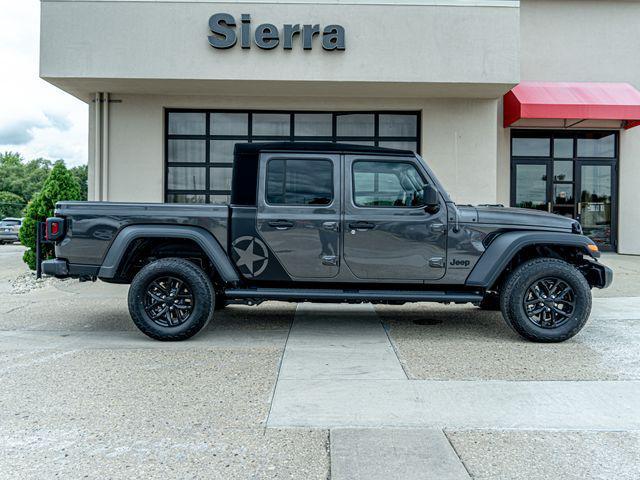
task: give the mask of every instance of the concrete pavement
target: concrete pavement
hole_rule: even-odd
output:
[[[467,306],[447,307],[422,304],[395,307],[345,306],[269,303],[256,308],[235,306],[219,313],[207,330],[188,342],[166,344],[147,339],[132,326],[126,307],[126,287],[99,283],[49,282],[26,294],[13,294],[9,280],[27,271],[19,260],[21,246],[0,246],[0,459],[0,472],[12,478],[251,478],[338,479],[383,474],[383,478],[441,478],[458,474],[476,479],[640,478],[640,441],[636,391],[640,375],[640,317],[636,292],[627,284],[640,277],[640,258],[613,258],[625,272],[625,284],[614,286],[620,295],[595,299],[593,316],[578,337],[559,345],[535,345],[516,338],[498,315]]]

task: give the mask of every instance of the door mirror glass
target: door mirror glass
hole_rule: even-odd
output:
[[[426,184],[422,186],[423,192],[423,203],[426,210],[430,212],[435,211],[439,208],[439,193],[437,189],[433,186],[429,184]]]

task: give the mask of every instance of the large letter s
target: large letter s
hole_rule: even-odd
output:
[[[214,35],[208,36],[209,43],[212,47],[220,49],[225,49],[233,47],[236,43],[237,40],[235,30],[229,27],[235,27],[236,23],[234,18],[232,15],[225,13],[219,13],[211,16],[209,20],[209,28]]]

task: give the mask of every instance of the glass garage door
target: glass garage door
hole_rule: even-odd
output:
[[[337,142],[412,150],[419,153],[420,114],[416,112],[318,112],[166,110],[165,165],[165,201],[171,203],[229,203],[234,145],[239,142],[299,142],[320,141]]]

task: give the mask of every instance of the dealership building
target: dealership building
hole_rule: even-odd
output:
[[[111,201],[226,203],[229,197],[233,145],[238,142],[277,141],[327,141],[410,149],[419,153],[430,165],[458,204],[492,204],[539,209],[577,218],[602,249],[640,255],[640,126],[640,28],[640,1],[490,0],[261,0],[227,2],[198,0],[42,0],[40,77],[89,104],[89,199]]]

